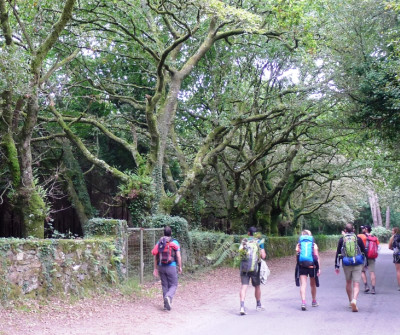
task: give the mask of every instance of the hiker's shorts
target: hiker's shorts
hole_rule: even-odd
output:
[[[370,272],[375,272],[375,261],[377,260],[373,259],[368,259],[368,266],[367,268],[363,267],[362,272],[365,272],[367,270]]]
[[[311,278],[314,278],[316,275],[316,269],[314,268],[301,267],[300,265],[299,270],[299,275],[303,275],[307,276]]]
[[[361,279],[361,274],[363,266],[362,264],[359,265],[343,266],[343,270],[345,275],[346,281],[353,280],[351,281],[359,282]]]
[[[251,272],[242,272],[240,273],[241,283],[243,285],[249,285],[250,279],[251,277],[252,286],[257,287],[255,286],[260,286],[261,282],[260,281],[260,272],[258,271],[255,271]]]
[[[393,258],[393,263],[398,264],[400,264],[400,255],[395,255],[394,253]]]

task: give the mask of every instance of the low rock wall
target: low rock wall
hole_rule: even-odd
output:
[[[93,235],[86,238],[69,240],[63,239],[47,239],[43,240],[33,239],[0,239],[0,300],[5,301],[15,299],[22,295],[42,296],[64,294],[78,294],[83,293],[85,289],[95,288],[104,285],[121,281],[125,278],[126,270],[126,241],[127,235],[126,222],[118,220],[108,220],[108,224],[113,226],[112,233],[108,236],[99,231],[93,231]]]

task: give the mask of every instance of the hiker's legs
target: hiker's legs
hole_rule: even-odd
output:
[[[370,275],[371,283],[372,287],[375,287],[376,283],[376,279],[375,272],[371,272],[370,270]]]
[[[256,301],[260,301],[261,299],[261,286],[259,285],[257,286],[255,286],[255,295]]]
[[[167,285],[167,289],[166,293],[164,297],[166,296],[170,297],[171,302],[176,292],[178,284],[178,275],[176,266],[166,266]]]
[[[359,293],[360,289],[360,285],[362,269],[362,265],[357,265],[356,267],[355,265],[351,273],[351,278],[353,282],[353,299],[355,299],[357,300]]]
[[[352,280],[346,280],[346,292],[348,296],[349,301],[351,301],[353,299],[352,292]]]
[[[307,280],[307,276],[305,275],[300,275],[300,292],[301,300],[304,301],[306,300],[306,292]]]
[[[240,301],[243,302],[244,302],[245,299],[248,286],[249,285],[246,285],[242,284],[240,292]]]
[[[161,266],[159,266],[158,269],[159,275],[161,282],[162,289],[163,295],[163,297],[164,299],[168,291],[168,279],[167,275],[165,271],[165,267]]]
[[[399,287],[400,285],[400,263],[396,263],[395,266],[396,270],[396,274]]]
[[[359,282],[357,281],[353,281],[353,297],[356,301],[357,300],[359,293],[360,289]]]
[[[366,272],[363,268],[363,270],[361,274],[362,280],[365,286],[367,286],[367,279]]]
[[[371,284],[374,289],[376,283],[375,268],[376,260],[374,259],[369,259],[368,262],[369,263],[368,268],[369,273],[370,277]]]
[[[317,290],[315,278],[310,278],[310,283],[312,299],[314,301],[316,301],[316,298]]]

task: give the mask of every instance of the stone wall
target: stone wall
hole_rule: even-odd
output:
[[[91,234],[84,239],[48,239],[44,240],[34,239],[18,239],[0,238],[0,300],[5,301],[17,298],[22,295],[39,296],[66,294],[78,294],[83,293],[85,289],[95,288],[102,284],[106,285],[121,281],[125,278],[126,270],[126,250],[127,226],[125,221],[117,220],[102,220],[90,225],[95,227],[98,222],[104,223],[97,225],[101,228],[105,226],[109,229],[105,232],[100,229],[92,229]]]

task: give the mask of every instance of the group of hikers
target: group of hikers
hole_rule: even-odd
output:
[[[340,274],[340,262],[341,262],[346,281],[346,291],[349,301],[349,306],[353,312],[358,312],[357,300],[360,290],[360,281],[364,282],[364,293],[376,294],[375,261],[378,255],[379,239],[371,233],[371,226],[361,226],[361,233],[356,235],[353,224],[347,223],[338,242],[335,259],[335,273]],[[266,255],[263,239],[259,239],[254,235],[257,231],[255,227],[249,227],[247,237],[242,239],[239,249],[240,265],[240,279],[241,283],[240,296],[240,315],[246,315],[246,310],[244,305],[247,289],[250,283],[255,288],[256,308],[257,312],[265,310],[261,303],[261,285],[264,262]],[[164,236],[157,242],[152,251],[154,258],[154,276],[160,276],[165,310],[171,310],[172,303],[178,284],[178,273],[182,274],[182,260],[179,242],[172,237],[172,229],[167,225],[164,229]],[[296,285],[300,287],[301,310],[307,311],[306,296],[307,280],[309,276],[312,300],[311,306],[315,308],[319,305],[317,301],[317,289],[319,285],[320,267],[320,259],[317,246],[310,230],[303,230],[296,246],[296,268],[295,273]],[[392,231],[388,246],[393,252],[393,261],[395,265],[398,288],[400,292],[400,231],[396,226]],[[367,273],[369,275],[371,287],[369,286]]]

